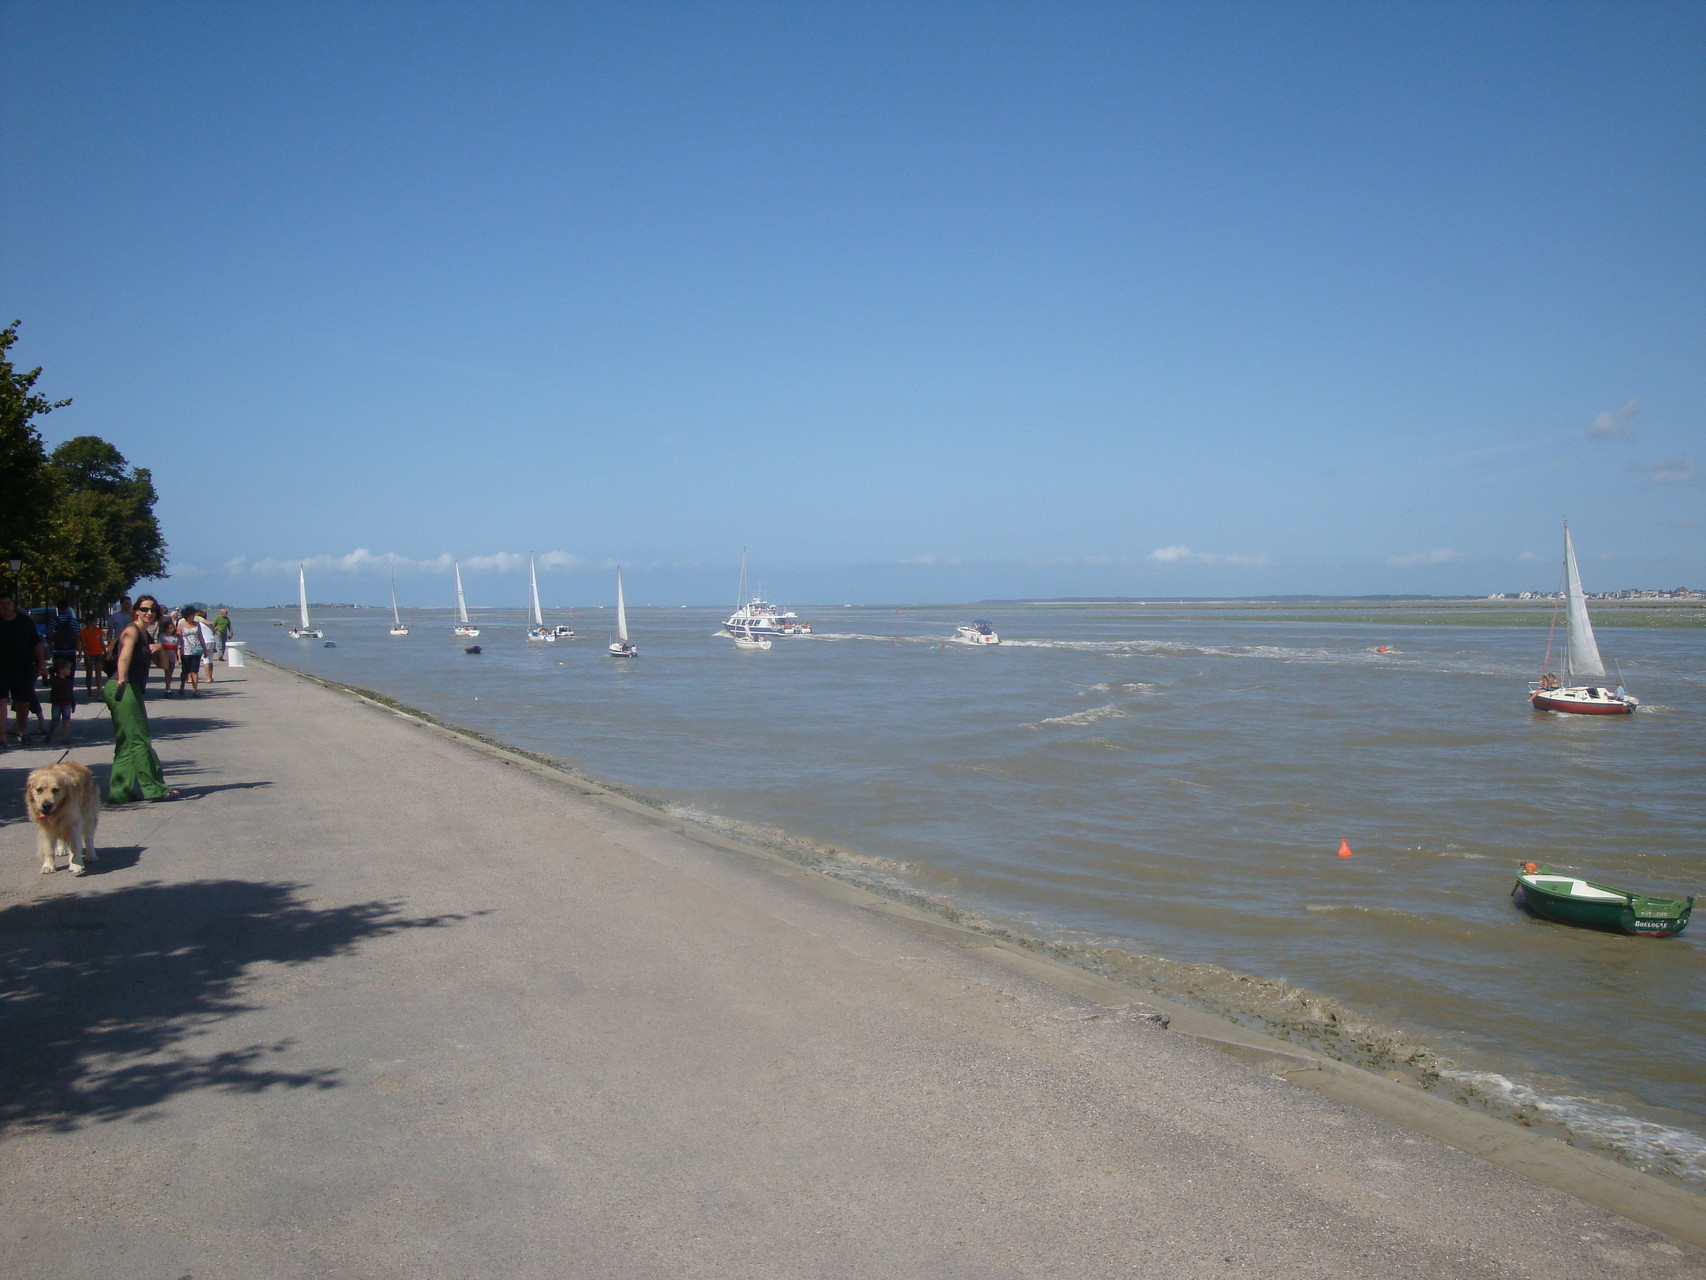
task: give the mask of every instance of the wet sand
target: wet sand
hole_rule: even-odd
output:
[[[104,814],[99,875],[38,877],[18,797],[25,769],[59,755],[45,747],[0,755],[9,859],[1,882],[0,1273],[24,1276],[1299,1276],[1706,1275],[1703,1199],[1550,1139],[1134,990],[686,824],[543,765],[270,667],[221,672],[208,697],[152,703],[159,752],[185,800]]]

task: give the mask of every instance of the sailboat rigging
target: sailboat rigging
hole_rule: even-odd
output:
[[[323,638],[323,631],[313,627],[310,620],[305,580],[305,565],[299,564],[299,626],[290,629],[288,634],[294,638]]]
[[[1545,675],[1537,682],[1531,682],[1530,703],[1538,710],[1591,714],[1627,714],[1636,711],[1639,701],[1625,692],[1620,680],[1614,689],[1604,688],[1606,673],[1590,621],[1568,523],[1564,527],[1564,601],[1566,612],[1566,641],[1563,653],[1565,675],[1562,679],[1550,670],[1551,644],[1549,636]]]
[[[453,560],[455,575],[459,624],[453,628],[453,634],[460,637],[477,637],[480,633],[479,629],[470,625],[462,581],[460,576],[459,563]]]
[[[611,656],[623,658],[632,658],[637,656],[637,646],[629,642],[621,573],[619,565],[616,570],[617,618],[617,637],[608,647],[608,651]]]
[[[532,619],[533,625],[527,630],[527,639],[531,641],[555,642],[557,635],[554,630],[544,625],[538,590],[535,559],[531,551],[529,558]]]

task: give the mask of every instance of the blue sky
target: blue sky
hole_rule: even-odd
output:
[[[316,599],[382,601],[389,556],[409,604],[450,602],[445,556],[461,558],[475,602],[519,603],[534,549],[547,604],[603,601],[619,561],[636,600],[731,600],[742,545],[772,596],[793,603],[934,601],[1021,596],[1494,591],[1555,585],[1562,516],[1571,518],[1588,587],[1706,585],[1706,6],[1695,4],[170,4],[12,3],[0,11],[0,100],[7,196],[0,211],[0,309],[24,322],[16,357],[75,404],[42,422],[49,440],[100,433],[155,474],[174,567],[164,595],[260,604],[291,598],[297,561],[308,558]]]

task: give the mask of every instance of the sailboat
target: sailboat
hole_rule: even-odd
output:
[[[459,563],[453,560],[456,584],[459,624],[453,628],[453,634],[460,637],[478,637],[480,633],[479,629],[470,625],[459,567]]]
[[[393,622],[389,633],[393,636],[407,636],[410,628],[401,622],[396,595],[394,562],[391,567],[391,600],[393,616]]]
[[[558,638],[554,630],[544,625],[538,591],[536,569],[534,557],[530,552],[530,576],[532,619],[533,625],[527,630],[527,640],[553,642]]]
[[[623,658],[632,658],[637,656],[637,646],[631,643],[628,636],[621,572],[619,566],[616,570],[617,618],[617,639],[609,644],[608,651],[611,656]]]
[[[323,638],[323,631],[313,627],[310,620],[305,581],[305,565],[299,565],[299,626],[290,629],[288,634],[294,638]]]
[[[1548,643],[1545,673],[1540,681],[1531,683],[1530,703],[1538,710],[1591,714],[1627,714],[1636,711],[1639,701],[1625,692],[1620,681],[1613,690],[1603,687],[1606,673],[1590,621],[1567,521],[1564,527],[1564,592],[1566,612],[1566,642],[1563,654],[1565,675],[1562,679],[1550,670],[1551,638]]]

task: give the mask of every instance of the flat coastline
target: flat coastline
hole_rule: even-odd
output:
[[[107,814],[101,876],[36,878],[31,858],[14,858],[4,895],[11,1056],[6,1117],[8,1227],[0,1256],[11,1274],[143,1273],[136,1262],[248,1274],[304,1274],[303,1258],[368,1274],[416,1274],[423,1263],[466,1273],[592,1274],[1297,1274],[1503,1274],[1514,1266],[1591,1276],[1639,1263],[1649,1274],[1699,1274],[1706,1234],[1698,1197],[1544,1138],[1099,976],[674,816],[526,755],[270,666],[222,674],[214,697],[154,706],[162,756],[190,800]],[[10,783],[35,752],[0,757]]]

